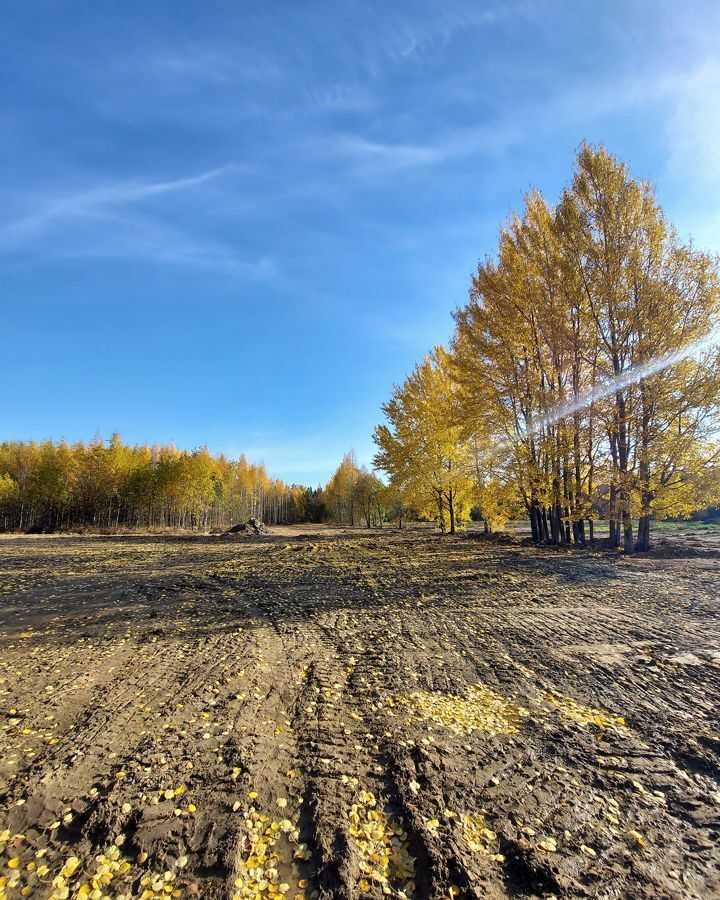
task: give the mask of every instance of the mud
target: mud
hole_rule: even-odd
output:
[[[0,541],[0,897],[340,897],[720,897],[720,617],[717,554],[626,560],[408,533],[312,534],[297,530],[229,543],[214,538],[19,538]]]

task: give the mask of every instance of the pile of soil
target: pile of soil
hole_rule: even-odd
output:
[[[260,519],[252,517],[247,522],[238,524],[227,530],[224,534],[251,534],[256,535],[267,534],[268,530],[265,524]]]

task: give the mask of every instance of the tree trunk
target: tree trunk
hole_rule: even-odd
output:
[[[439,515],[439,523],[441,531],[444,535],[446,529],[444,503],[441,491],[437,491],[437,500]]]
[[[539,543],[540,539],[539,524],[539,519],[536,500],[532,500],[529,509],[529,513],[532,535],[532,539],[534,543]]]
[[[626,405],[624,395],[619,390],[616,394],[616,404],[618,412],[618,436],[617,440],[619,475],[620,473],[619,496],[620,513],[622,520],[624,543],[624,551],[631,554],[634,548],[633,541],[632,521],[630,517],[630,499],[628,487],[628,472],[629,454]]]
[[[648,552],[650,549],[650,515],[642,515],[639,520],[638,525],[638,530],[636,548],[637,552]]]
[[[551,523],[551,545],[559,545],[561,538],[561,518],[559,502],[555,502],[551,510]]]
[[[624,552],[629,554],[634,551],[632,519],[630,517],[629,511],[623,508],[623,524],[624,546]]]

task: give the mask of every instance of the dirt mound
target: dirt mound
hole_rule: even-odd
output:
[[[259,519],[252,517],[247,522],[238,524],[227,530],[224,534],[230,535],[233,534],[249,534],[256,535],[267,534],[268,530],[264,523]]]
[[[641,555],[652,558],[663,559],[679,559],[700,558],[715,559],[720,558],[720,552],[716,543],[709,539],[703,540],[702,537],[684,536],[661,537],[653,540],[650,551]]]

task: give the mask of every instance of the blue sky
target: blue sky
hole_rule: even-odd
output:
[[[476,261],[494,250],[498,227],[532,185],[553,199],[567,180],[580,141],[602,142],[630,163],[635,174],[657,181],[661,201],[682,234],[716,253],[720,248],[720,5],[716,2],[374,2],[278,2],[5,0],[0,42],[0,345],[5,383],[0,438],[88,438],[118,430],[128,442],[166,441],[263,459],[274,475],[311,484],[326,480],[344,451],[353,446],[364,463],[372,457],[371,433],[391,388],[434,343],[449,339],[452,308],[464,302]]]

